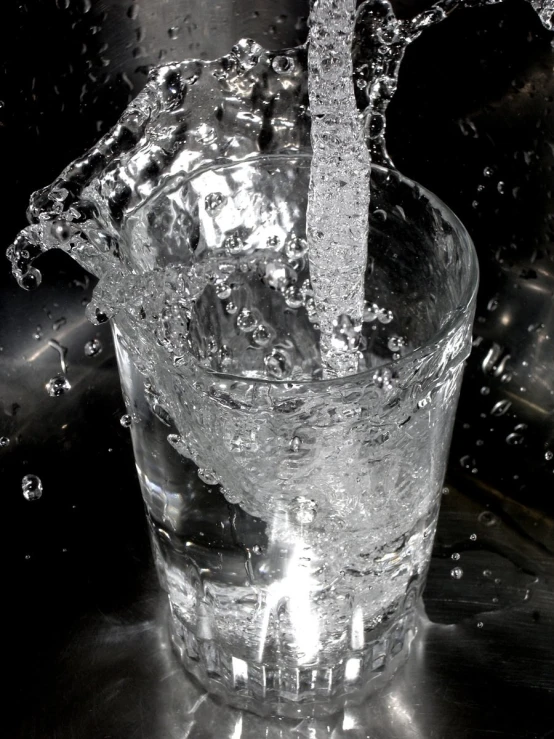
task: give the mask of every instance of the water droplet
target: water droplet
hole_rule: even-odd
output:
[[[302,441],[300,437],[296,436],[294,436],[291,441],[290,444],[290,450],[295,453],[299,451],[302,445]]]
[[[452,578],[458,580],[460,580],[463,576],[463,569],[459,567],[456,567],[452,569],[450,573]]]
[[[252,312],[245,308],[242,308],[238,315],[236,320],[238,329],[246,333],[251,332],[256,328],[257,322]]]
[[[469,455],[465,455],[460,458],[460,465],[465,469],[469,470],[473,473],[477,472],[476,471],[476,461]]]
[[[293,518],[298,523],[302,525],[309,525],[315,519],[317,511],[317,505],[315,501],[301,496],[297,496],[292,501],[290,507],[290,511]]]
[[[23,477],[22,482],[22,488],[23,496],[29,501],[34,501],[40,499],[43,492],[42,480],[37,475],[28,474]]]
[[[545,458],[545,460],[550,461],[554,458],[554,453],[551,451],[546,451],[544,456]]]
[[[264,325],[260,324],[254,330],[252,337],[254,342],[259,346],[265,346],[269,343],[270,339],[270,334],[268,330]]]
[[[121,416],[120,421],[121,426],[125,428],[129,428],[132,424],[132,419],[130,415],[129,414],[125,414]]]
[[[268,375],[276,379],[282,379],[287,375],[289,370],[287,357],[285,353],[276,349],[274,349],[271,353],[264,358],[264,362]]]
[[[505,414],[510,408],[512,404],[510,400],[501,400],[494,405],[490,412],[490,414],[497,417]]]
[[[59,397],[71,389],[71,385],[67,378],[64,374],[59,374],[52,378],[47,382],[45,386],[48,393],[51,397]]]
[[[28,291],[30,291],[36,288],[41,284],[42,280],[42,276],[39,270],[33,267],[30,267],[25,274],[17,275],[16,279],[20,287]]]
[[[293,71],[295,65],[293,59],[287,56],[283,55],[278,55],[273,58],[271,65],[274,71],[278,74],[282,74]]]
[[[497,516],[493,513],[489,511],[484,511],[479,514],[478,518],[478,522],[487,527],[491,527],[497,524],[498,520]]]
[[[461,556],[460,553],[456,552],[454,552],[453,554],[452,552],[451,559],[452,559],[456,561],[460,560]]]
[[[9,437],[3,436],[1,437],[0,438],[0,448],[4,448],[8,446],[10,442],[10,441]]]
[[[205,204],[206,210],[212,212],[216,210],[224,203],[225,199],[224,195],[219,192],[215,192],[207,195],[205,199]]]
[[[88,357],[92,357],[96,356],[102,352],[103,347],[101,342],[97,339],[92,339],[85,344],[84,349],[84,354]]]
[[[218,479],[214,472],[206,468],[198,468],[197,473],[199,478],[206,484],[211,486],[218,484]]]
[[[522,434],[518,433],[510,433],[506,438],[506,443],[512,446],[521,445],[524,443],[524,438]]]

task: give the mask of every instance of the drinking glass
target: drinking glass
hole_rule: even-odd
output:
[[[178,300],[155,346],[147,346],[137,317],[122,311],[113,322],[119,368],[158,575],[169,599],[171,640],[183,665],[209,690],[234,705],[264,714],[294,716],[337,711],[346,699],[360,699],[384,683],[405,660],[418,627],[464,361],[469,354],[478,275],[476,255],[469,236],[454,214],[430,192],[397,172],[373,166],[365,314],[358,374],[328,379],[321,376],[316,340],[317,317],[306,279],[305,220],[311,156],[294,153],[211,166],[173,180],[155,197],[147,200],[127,224],[125,259],[135,273],[193,263],[196,254],[209,283],[184,321],[193,355],[168,354],[164,342],[175,349]],[[175,290],[185,290],[175,271]]]

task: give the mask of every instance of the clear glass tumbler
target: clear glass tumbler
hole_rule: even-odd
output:
[[[338,710],[345,698],[361,697],[382,684],[406,658],[417,627],[422,594],[430,558],[463,364],[469,352],[478,274],[476,256],[469,236],[452,212],[428,191],[394,171],[373,167],[367,301],[359,374],[330,380],[318,379],[310,302],[302,292],[302,274],[307,268],[304,237],[310,157],[296,155],[259,158],[204,170],[176,180],[137,214],[127,233],[128,259],[137,273],[204,256],[204,266],[214,259],[231,278],[223,283],[214,278],[201,294],[187,324],[194,341],[194,362],[169,357],[160,339],[156,363],[144,366],[140,330],[127,312],[116,316],[114,331],[123,390],[132,424],[134,450],[160,582],[169,595],[171,639],[183,664],[207,689],[235,705],[261,713],[293,716]],[[280,247],[292,255],[295,274],[280,259],[258,257],[269,246],[268,255]],[[257,253],[258,268],[243,267]]]

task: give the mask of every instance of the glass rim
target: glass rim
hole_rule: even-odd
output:
[[[446,322],[425,342],[400,358],[386,362],[370,369],[337,377],[317,379],[276,379],[253,377],[223,372],[205,367],[194,361],[196,368],[211,376],[219,378],[223,381],[247,382],[251,384],[270,385],[283,387],[287,385],[300,386],[314,385],[318,387],[333,386],[353,382],[363,382],[364,378],[372,380],[376,372],[391,371],[407,366],[419,358],[427,355],[450,336],[463,321],[465,309],[472,303],[478,290],[479,278],[479,267],[477,255],[472,239],[463,223],[447,204],[421,184],[392,168],[372,163],[371,168],[390,175],[412,187],[416,187],[424,196],[430,205],[436,207],[450,224],[454,226],[459,234],[462,245],[468,250],[469,262],[468,267],[463,276],[465,280],[459,305],[451,314]],[[213,163],[197,170],[184,179],[189,182],[208,171],[227,169],[239,166],[251,165],[264,160],[273,161],[281,159],[304,159],[308,161],[312,159],[312,154],[299,151],[250,157],[242,160]]]

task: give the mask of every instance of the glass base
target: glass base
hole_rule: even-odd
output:
[[[385,685],[406,661],[418,629],[420,605],[382,629],[377,637],[352,655],[333,665],[312,665],[299,667],[251,662],[235,657],[213,640],[198,639],[170,610],[169,631],[172,645],[185,669],[209,692],[233,707],[250,711],[262,716],[281,716],[291,718],[330,715],[342,709],[346,701],[353,704],[367,698]]]

